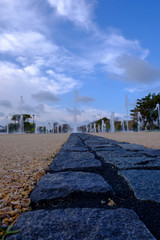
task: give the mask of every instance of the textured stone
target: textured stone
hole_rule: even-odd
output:
[[[32,202],[37,202],[41,201],[68,197],[71,193],[80,192],[96,194],[106,194],[111,192],[112,190],[111,186],[99,175],[98,174],[79,172],[59,172],[61,173],[57,173],[46,175],[43,177],[41,179],[37,184],[32,193],[30,198]]]
[[[85,143],[86,145],[90,147],[103,146],[101,145],[110,146],[115,146],[116,144],[116,142],[111,140],[105,139],[97,139],[99,140],[92,138],[88,139],[85,141]]]
[[[144,153],[146,156],[153,157],[160,157],[160,150],[158,149],[159,150],[155,149],[147,149],[147,147],[144,151]]]
[[[22,214],[14,226],[14,229],[19,229],[20,231],[18,234],[7,237],[7,240],[70,240],[104,240],[102,239],[111,240],[156,240],[153,236],[145,226],[138,218],[136,214],[132,210],[122,209],[111,210],[95,209],[90,209],[86,208],[80,209],[70,209],[46,210],[39,210],[31,212],[27,212]]]
[[[109,147],[104,147],[98,146],[100,147],[94,147],[90,148],[93,149],[91,150],[96,152],[101,151],[105,151],[112,152],[116,150],[115,147],[110,146],[112,147],[107,146]]]
[[[93,139],[91,140],[84,141],[86,142],[84,143],[94,151],[106,151],[104,150],[109,151],[114,151],[115,149],[115,145],[113,144],[111,144],[107,142],[108,143],[100,141],[98,141]]]
[[[137,199],[144,200],[151,200],[156,202],[160,202],[160,170],[123,170],[118,172],[120,173],[119,174],[124,177],[130,186],[132,188]]]
[[[81,170],[85,168],[101,167],[101,163],[99,160],[95,159],[94,154],[93,154],[89,152],[60,152],[56,157],[54,161],[51,163],[50,168],[51,170],[55,171],[70,170],[77,169],[81,169]]]
[[[142,156],[141,154],[137,153],[138,152],[132,153],[132,152],[119,149],[115,148],[115,150],[113,151],[99,151],[95,152],[98,154],[96,155],[105,159],[107,161],[108,158],[123,157],[138,156],[136,157],[140,156],[138,157]]]
[[[108,151],[97,151],[97,156],[104,158],[104,159],[106,162],[108,158],[123,157],[132,157],[137,156],[135,157],[140,157],[143,155],[136,152],[133,153],[133,152],[122,150],[124,149],[120,150],[122,149],[116,149],[115,147],[115,150],[110,152]]]
[[[101,153],[97,153],[97,155],[103,157],[106,163],[109,163],[119,168],[120,169],[137,168],[142,168],[153,167],[160,166],[160,161],[159,161],[155,158],[150,158],[143,155],[141,156],[132,154],[128,156],[124,154],[124,155],[119,154],[113,155],[107,155],[106,152],[99,152]]]
[[[79,135],[73,134],[72,134],[66,143],[62,146],[61,151],[86,151],[89,149],[85,147],[81,140],[78,136]]]
[[[124,143],[121,143],[117,144],[117,145],[125,150],[130,151],[141,151],[145,150],[145,147],[141,145],[136,144]]]
[[[83,146],[75,146],[69,143],[66,143],[66,144],[62,146],[61,151],[69,151],[80,152],[84,152],[88,151],[88,148]]]
[[[160,158],[149,158],[151,159],[147,158],[149,159],[143,159],[145,160],[136,163],[135,166],[137,168],[141,168],[145,169],[150,168],[154,168],[158,169],[156,168],[160,169]]]

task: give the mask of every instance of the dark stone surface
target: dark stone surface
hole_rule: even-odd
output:
[[[100,137],[90,136],[89,135],[88,139],[87,139],[83,142],[87,145],[89,145],[93,143],[93,144],[97,144],[104,145],[102,144],[107,145],[105,144],[109,145],[111,144],[112,145],[116,145],[117,143],[117,142],[113,140]],[[81,136],[80,137],[81,139]]]
[[[122,149],[117,148],[116,147],[114,151],[101,151],[97,152],[99,151],[96,152],[97,156],[104,158],[104,159],[106,162],[108,158],[112,158],[113,160],[113,158],[124,157],[122,158],[131,157],[146,157],[146,155],[141,152],[136,152],[126,151]]]
[[[69,143],[66,143],[63,147],[62,145],[61,151],[68,151],[72,152],[70,151],[77,152],[87,152],[88,150],[88,148],[83,146],[78,147],[80,146],[73,146]]]
[[[23,213],[19,218],[14,227],[14,229],[21,229],[20,233],[7,237],[7,240],[72,240],[137,240],[155,240],[155,239],[148,230],[143,223],[139,220],[137,216],[132,210],[122,209],[113,210],[91,209],[86,208],[80,209],[73,209],[69,208],[67,209],[61,209],[49,211],[45,210],[40,210],[29,212]]]
[[[156,202],[160,202],[160,170],[121,170],[123,171],[119,171],[119,174],[124,177],[129,184],[131,188],[132,188],[137,199],[144,200],[151,200]]]
[[[30,197],[32,202],[37,202],[41,201],[68,197],[71,194],[77,192],[82,192],[96,194],[106,194],[111,192],[112,190],[111,186],[103,179],[100,175],[92,173],[77,172],[73,172],[69,171],[70,172],[63,172],[45,175],[37,184],[33,191],[32,190],[31,197]]]
[[[81,140],[78,136],[79,135],[73,134],[72,134],[64,145],[62,146],[61,151],[87,151],[88,149],[89,148],[85,147]]]
[[[141,151],[145,150],[145,147],[141,145],[136,144],[124,143],[118,143],[117,145],[125,150],[130,151]]]
[[[97,152],[97,154],[98,156],[103,157],[106,163],[109,163],[119,168],[119,169],[140,168],[156,167],[160,167],[160,162],[159,160],[155,158],[147,157],[146,156],[142,154],[142,156],[138,155],[134,155],[134,153],[125,156],[125,154],[118,154],[118,153],[115,155],[107,154],[106,151],[101,151],[103,152]]]
[[[89,139],[91,140],[86,140],[85,143],[88,147],[93,148],[98,148],[102,147],[103,149],[103,147],[110,148],[108,147],[113,148],[115,147],[115,144],[111,143],[113,142],[107,141],[108,142],[96,140],[92,139],[93,140]]]
[[[56,157],[52,163],[51,162],[50,168],[51,170],[56,172],[57,171],[69,170],[78,169],[91,168],[96,167],[94,168],[101,167],[101,162],[94,157],[94,154],[93,154],[89,152],[60,152]]]
[[[146,156],[153,157],[160,157],[160,149],[156,150],[158,149],[147,149],[147,147],[144,151],[144,153]]]
[[[109,147],[103,147],[100,146],[96,147],[91,147],[92,151],[96,152],[99,151],[106,151],[111,152],[116,150],[114,146],[109,146],[111,147],[107,146]]]

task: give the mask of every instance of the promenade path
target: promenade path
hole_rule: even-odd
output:
[[[146,148],[140,145],[123,142],[118,142],[104,138],[85,134],[76,133],[72,134],[51,163],[50,168],[37,184],[30,196],[31,201],[32,211],[22,213],[12,229],[20,230],[19,234],[12,235],[6,238],[8,240],[147,240],[160,239],[160,150]]]

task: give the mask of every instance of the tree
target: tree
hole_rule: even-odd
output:
[[[30,114],[14,114],[12,117],[12,121],[14,121],[14,125],[13,123],[9,124],[9,132],[11,132],[18,131],[20,127],[21,123],[21,120],[24,127],[24,131],[27,132],[34,132],[34,124],[29,122],[29,118],[30,119],[32,118]]]
[[[28,122],[28,120],[32,118],[30,114],[15,114],[14,116],[13,114],[11,121],[12,119],[15,123],[19,123],[21,116],[23,116],[23,120],[24,122]]]
[[[138,122],[138,112],[141,114],[140,121],[144,122],[143,123],[143,129],[145,129],[147,127],[152,130],[156,127],[155,126],[154,120],[155,122],[158,118],[158,111],[156,108],[156,104],[159,103],[160,103],[160,93],[156,95],[155,93],[151,94],[150,92],[148,95],[141,99],[137,99],[137,102],[135,107],[132,111],[131,109],[131,116],[132,116],[134,121],[137,122]]]

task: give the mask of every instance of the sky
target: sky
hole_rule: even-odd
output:
[[[129,0],[29,0],[25,1],[19,0],[0,0],[0,125],[5,124],[8,118],[9,122],[13,114],[19,114],[28,113],[35,116],[35,120],[44,123],[51,122],[67,123],[72,124],[74,119],[73,115],[75,104],[75,91],[77,91],[76,103],[78,124],[80,125],[88,123],[104,117],[109,117],[113,111],[118,119],[126,119],[126,104],[125,100],[127,95],[128,101],[128,110],[133,109],[138,98],[141,98],[151,93],[155,92],[156,94],[160,92],[160,33],[159,29],[160,17],[159,11],[160,7],[160,0],[133,1]]]

